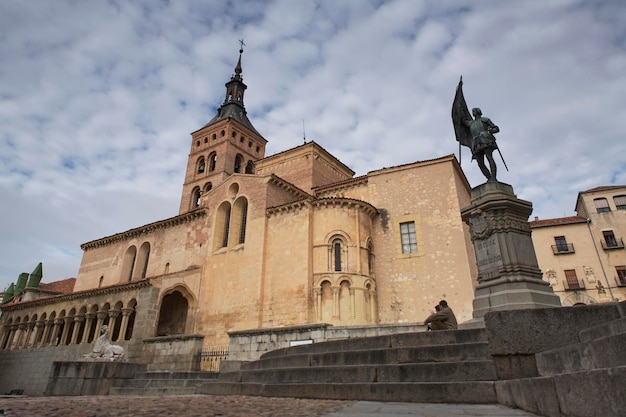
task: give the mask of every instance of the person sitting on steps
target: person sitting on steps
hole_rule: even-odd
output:
[[[424,321],[428,328],[432,330],[444,330],[457,329],[458,326],[456,318],[452,310],[448,305],[446,300],[441,300],[437,307],[439,307],[436,312],[427,317]]]

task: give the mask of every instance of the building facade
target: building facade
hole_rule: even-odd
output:
[[[544,274],[544,280],[548,281],[564,306],[626,300],[626,253],[623,238],[626,233],[626,186],[602,186],[578,193],[575,209],[577,216],[531,221],[532,238],[538,259],[538,263]]]
[[[86,352],[103,325],[109,325],[111,340],[125,346],[131,359],[152,361],[155,354],[146,344],[188,335],[201,339],[204,349],[229,344],[228,332],[326,323],[336,326],[368,326],[421,322],[442,297],[452,306],[460,323],[471,319],[476,271],[475,257],[468,227],[461,219],[460,209],[470,203],[470,186],[453,155],[387,168],[375,169],[361,177],[314,141],[265,157],[266,139],[255,129],[245,113],[241,53],[233,76],[225,85],[226,95],[214,118],[191,134],[190,152],[178,212],[176,216],[82,244],[83,256],[72,292],[23,301],[16,296],[2,305],[0,349],[10,351],[81,345]]]

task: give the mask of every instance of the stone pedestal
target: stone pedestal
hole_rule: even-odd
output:
[[[532,211],[532,203],[517,198],[510,185],[498,182],[487,182],[471,190],[471,205],[461,210],[462,219],[470,226],[470,231],[476,255],[478,270],[477,284],[473,306],[473,318],[481,318],[489,311],[498,311],[560,306],[560,298],[555,295],[547,282],[542,280],[542,273],[538,266],[531,235],[528,219]]]

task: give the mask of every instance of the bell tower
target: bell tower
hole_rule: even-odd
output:
[[[202,128],[192,133],[191,148],[189,155],[181,199],[179,215],[200,208],[200,196],[207,192],[233,174],[254,174],[254,161],[264,158],[266,141],[254,127],[248,118],[244,105],[244,94],[247,87],[243,82],[241,65],[244,42],[240,41],[239,59],[235,67],[235,71],[230,80],[225,84],[226,90],[224,101],[218,109],[216,115]]]

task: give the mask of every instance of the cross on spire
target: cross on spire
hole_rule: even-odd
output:
[[[247,45],[244,42],[243,38],[239,40],[240,46],[240,53],[244,52],[243,51],[243,47]]]

